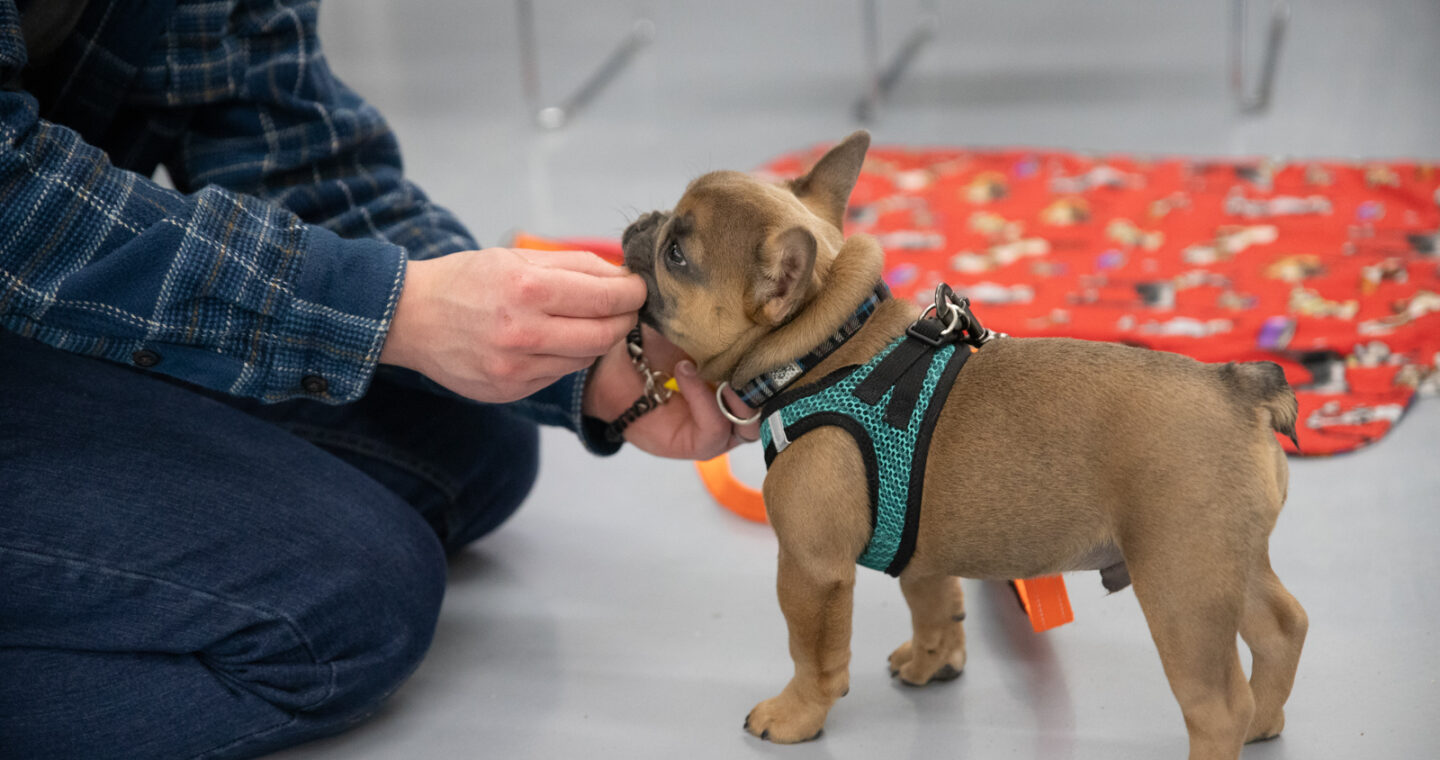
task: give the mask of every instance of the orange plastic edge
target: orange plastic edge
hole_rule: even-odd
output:
[[[1017,592],[1030,620],[1034,632],[1042,632],[1073,621],[1074,617],[1063,578],[1057,575],[1014,581]]]
[[[546,251],[577,250],[590,251],[612,263],[619,265],[623,263],[623,250],[620,243],[614,239],[578,237],[572,238],[552,238],[535,235],[522,231],[517,231],[510,237],[509,246],[515,248]]]
[[[715,500],[724,507],[745,519],[761,523],[768,522],[762,492],[743,483],[734,477],[730,467],[727,453],[722,455],[706,461],[697,461],[695,465],[703,484]]]

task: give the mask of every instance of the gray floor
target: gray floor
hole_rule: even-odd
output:
[[[920,690],[900,688],[889,680],[883,657],[908,636],[908,615],[892,580],[865,571],[857,593],[851,694],[834,709],[822,740],[790,749],[759,742],[740,730],[747,710],[782,687],[790,672],[783,621],[773,597],[774,537],[710,504],[687,463],[654,460],[630,451],[605,461],[589,457],[565,433],[547,434],[542,479],[525,510],[502,531],[458,558],[431,656],[377,717],[343,736],[284,753],[284,758],[563,757],[820,758],[926,757],[1144,758],[1184,756],[1185,732],[1132,592],[1107,597],[1093,575],[1069,578],[1077,622],[1046,634],[1032,634],[1004,586],[967,582],[970,664],[961,680]],[[531,130],[522,106],[513,4],[451,0],[351,0],[328,5],[322,26],[336,71],[387,112],[402,138],[410,173],[490,243],[517,226],[552,233],[615,235],[635,212],[674,201],[687,179],[710,168],[749,168],[780,151],[844,135],[861,74],[857,2],[651,2],[659,39],[569,129],[549,135]],[[1228,3],[1010,3],[944,2],[939,37],[922,55],[873,130],[879,143],[1019,145],[1196,154],[1440,158],[1440,3],[1297,1],[1273,108],[1260,118],[1237,116],[1228,95],[1224,59]],[[1246,749],[1248,758],[1432,758],[1440,754],[1440,660],[1432,627],[1439,621],[1440,401],[1424,398],[1385,441],[1355,454],[1326,460],[1292,460],[1292,496],[1271,544],[1275,568],[1311,614],[1311,630],[1282,739]],[[643,8],[632,1],[538,2],[544,88],[555,97],[572,87]],[[895,2],[881,9],[887,45],[901,37],[915,5]],[[747,448],[734,457],[745,478],[759,480],[759,452]]]

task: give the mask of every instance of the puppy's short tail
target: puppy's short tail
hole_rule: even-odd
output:
[[[1232,386],[1238,399],[1249,408],[1258,407],[1268,412],[1272,429],[1288,437],[1299,451],[1295,428],[1298,418],[1298,402],[1280,366],[1273,362],[1228,363],[1222,369],[1222,375]]]

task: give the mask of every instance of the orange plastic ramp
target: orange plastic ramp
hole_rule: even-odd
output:
[[[1073,621],[1074,617],[1063,578],[1057,575],[1014,581],[1016,592],[1035,632],[1042,632]]]
[[[695,465],[706,488],[715,500],[725,508],[746,519],[762,523],[768,522],[762,492],[745,484],[734,477],[730,467],[727,453],[722,455],[706,461],[697,461]]]

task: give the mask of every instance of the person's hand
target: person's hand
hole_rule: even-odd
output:
[[[451,390],[478,401],[498,403],[521,399],[590,364],[622,341],[635,322],[647,295],[642,279],[591,254],[577,251],[549,252],[496,248],[407,262],[406,280],[379,361],[416,370]]]
[[[660,334],[645,326],[642,339],[647,363],[652,369],[669,372],[675,377],[680,391],[666,403],[641,416],[625,429],[624,436],[629,443],[649,453],[665,457],[700,460],[711,459],[741,443],[757,440],[759,435],[758,423],[742,426],[731,423],[718,409],[714,389],[696,374],[694,363]],[[628,351],[623,342],[598,360],[586,386],[583,408],[584,413],[608,422],[620,416],[644,392],[643,380],[630,361]],[[725,392],[731,412],[742,418],[749,417],[754,412],[739,400],[732,389]]]

